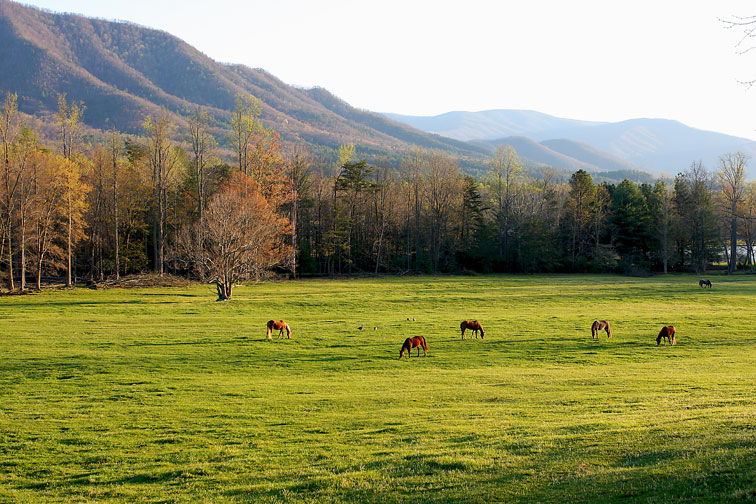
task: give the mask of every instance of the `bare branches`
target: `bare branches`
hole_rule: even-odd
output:
[[[177,240],[179,255],[182,261],[205,274],[216,284],[220,300],[231,299],[233,286],[240,281],[250,278],[258,279],[274,266],[287,266],[292,257],[286,239],[290,232],[289,220],[276,214],[276,209],[264,198],[257,183],[238,171],[231,180],[212,198],[207,207],[204,220],[182,230]]]
[[[736,53],[740,55],[748,53],[756,49],[756,43],[753,42],[756,37],[756,15],[750,16],[735,16],[731,19],[718,18],[720,22],[724,24],[725,29],[734,29],[742,31],[742,36],[735,45]],[[756,83],[756,79],[737,82],[746,85],[749,89]]]

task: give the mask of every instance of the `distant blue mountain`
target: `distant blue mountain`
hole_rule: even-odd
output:
[[[423,130],[456,139],[468,141],[474,140],[493,141],[515,136],[529,138],[563,154],[608,170],[625,168],[610,168],[602,162],[597,163],[597,156],[623,160],[639,169],[672,175],[688,168],[693,161],[701,160],[708,169],[717,170],[719,156],[729,152],[741,151],[756,158],[756,141],[689,127],[677,121],[662,119],[635,119],[613,123],[583,121],[559,118],[538,112],[522,110],[492,110],[479,112],[452,112],[430,117],[406,116],[395,114],[386,114],[391,118]],[[561,151],[555,140],[568,140],[581,143],[600,152],[587,153],[584,148],[576,149],[574,144],[564,144]],[[756,177],[756,159],[749,170],[749,177]]]

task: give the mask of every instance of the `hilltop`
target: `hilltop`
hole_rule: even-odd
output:
[[[333,148],[343,143],[354,142],[362,152],[384,155],[404,151],[412,145],[449,152],[462,158],[479,159],[486,154],[486,148],[424,132],[371,112],[358,110],[321,88],[303,89],[288,85],[264,70],[216,62],[185,42],[168,33],[130,23],[88,18],[80,15],[53,13],[6,0],[0,0],[0,59],[4,68],[0,75],[0,91],[18,92],[22,112],[51,121],[57,108],[57,95],[65,92],[70,101],[83,101],[87,108],[83,119],[88,127],[103,130],[114,128],[129,134],[139,134],[144,117],[166,107],[178,123],[193,108],[199,105],[207,108],[213,117],[219,134],[228,127],[237,94],[251,94],[263,100],[261,121],[282,134],[284,141],[302,143],[317,147]]]

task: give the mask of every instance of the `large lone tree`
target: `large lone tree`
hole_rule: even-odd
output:
[[[287,239],[291,231],[289,220],[280,216],[263,195],[258,184],[247,175],[238,172],[213,197],[206,208],[203,220],[184,230],[178,241],[181,259],[189,263],[197,270],[201,269],[216,285],[219,301],[231,299],[234,285],[241,281],[252,278],[257,280],[276,266],[287,267],[292,255]]]

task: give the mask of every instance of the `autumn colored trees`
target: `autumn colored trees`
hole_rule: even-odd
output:
[[[442,152],[411,149],[400,159],[367,158],[350,143],[316,155],[302,145],[283,145],[280,136],[257,120],[262,104],[257,98],[240,96],[226,128],[232,134],[216,138],[208,113],[200,108],[189,112],[184,125],[175,124],[167,112],[145,118],[143,134],[133,139],[114,132],[86,138],[81,122],[86,107],[60,97],[56,136],[44,139],[27,127],[18,112],[16,95],[7,93],[0,107],[0,274],[9,290],[41,288],[46,275],[62,278],[67,286],[79,280],[96,281],[151,269],[158,275],[170,272],[214,283],[220,299],[230,299],[237,282],[261,278],[272,271],[293,275],[320,275],[397,273],[591,271],[599,272],[702,271],[713,263],[726,263],[730,273],[739,268],[756,269],[756,184],[744,180],[748,158],[740,153],[724,154],[715,175],[697,161],[674,178],[650,184],[598,182],[582,169],[563,179],[547,168],[535,179],[512,147],[493,152],[486,171],[478,179],[462,172],[456,158]]]

